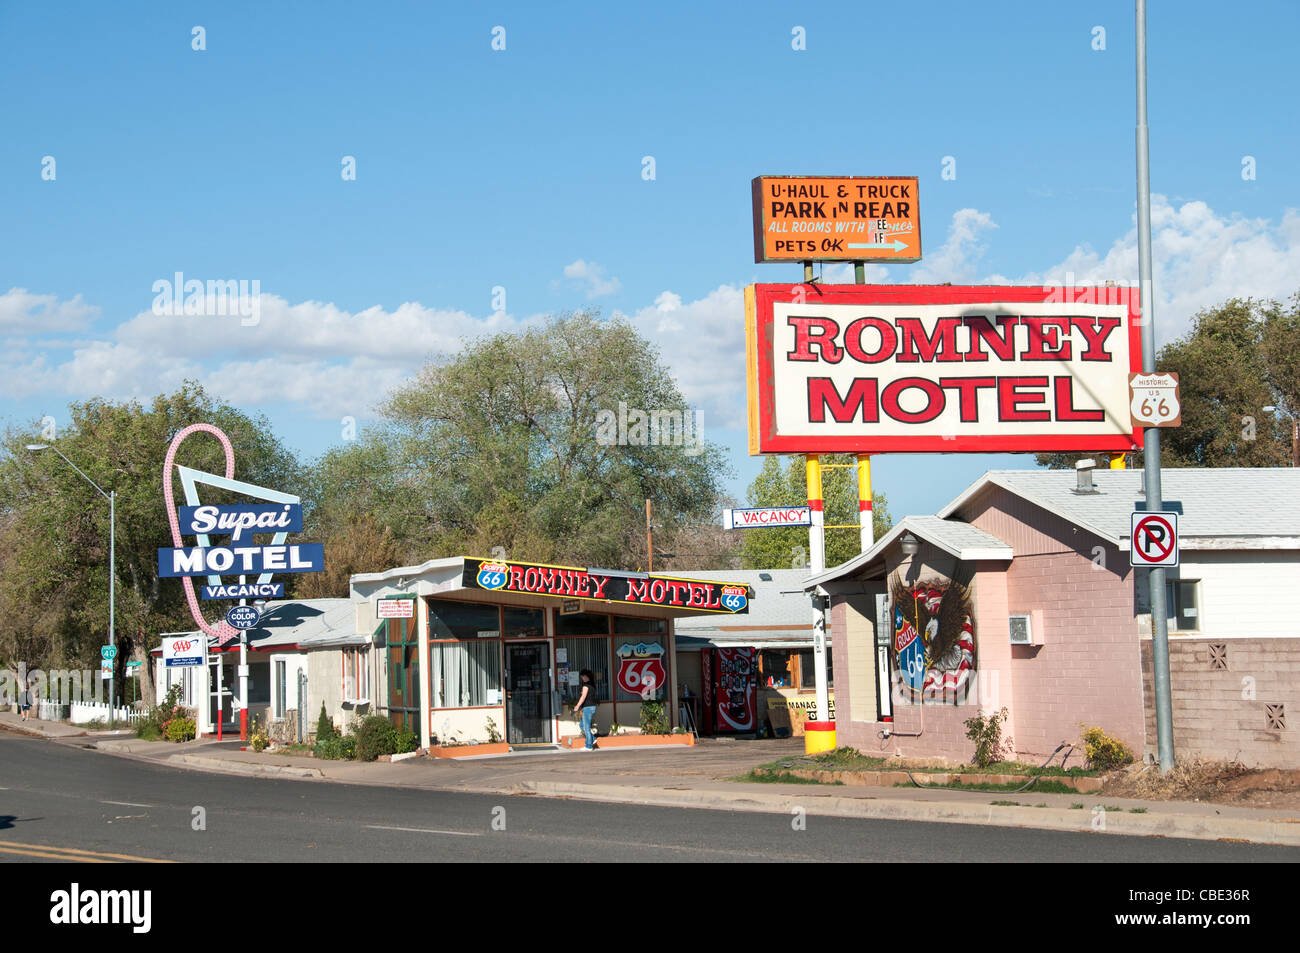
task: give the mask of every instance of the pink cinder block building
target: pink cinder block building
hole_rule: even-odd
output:
[[[1133,470],[1063,471],[989,471],[934,516],[907,517],[861,556],[806,581],[831,596],[838,743],[872,754],[969,760],[974,750],[963,723],[975,714],[1007,709],[1006,734],[1023,760],[1044,760],[1062,744],[1078,744],[1083,725],[1100,727],[1148,758],[1156,747],[1147,571],[1129,567],[1130,513],[1144,507],[1143,473]],[[1164,509],[1179,512],[1180,566],[1167,572],[1175,751],[1179,757],[1223,758],[1261,765],[1300,767],[1300,568],[1300,469],[1173,469],[1163,472]]]

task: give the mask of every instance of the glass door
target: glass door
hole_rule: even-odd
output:
[[[544,642],[506,643],[506,741],[511,744],[549,744],[552,740],[552,696],[548,644]]]

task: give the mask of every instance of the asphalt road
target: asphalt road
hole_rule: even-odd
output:
[[[0,732],[0,861],[84,861],[125,859],[224,862],[499,862],[814,861],[925,862],[1298,862],[1300,848],[889,820],[806,817],[806,829],[795,830],[789,815],[664,808],[555,799],[404,790],[367,786],[222,775],[190,771]]]

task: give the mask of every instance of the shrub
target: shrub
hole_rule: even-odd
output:
[[[266,749],[269,743],[269,737],[266,725],[265,720],[257,716],[254,716],[250,729],[249,737],[250,743],[254,751],[259,753]]]
[[[1132,752],[1122,741],[1109,735],[1099,727],[1083,726],[1082,737],[1086,760],[1089,767],[1096,770],[1111,770],[1131,763],[1134,759]]]
[[[320,715],[318,719],[315,741],[319,742],[339,738],[339,734],[332,721],[326,711],[325,704],[322,702]]]
[[[396,754],[398,750],[398,732],[388,719],[379,715],[369,715],[359,721],[355,727],[355,758],[362,761],[375,761],[379,756]]]
[[[417,733],[408,729],[402,729],[397,732],[397,753],[407,753],[416,751],[419,746],[419,737]]]
[[[643,734],[659,735],[668,733],[670,729],[668,714],[662,702],[647,701],[642,703],[639,716],[639,726]]]
[[[163,730],[164,737],[169,741],[176,742],[183,742],[193,740],[196,735],[196,725],[195,720],[183,711],[179,713],[167,722]]]
[[[327,738],[324,742],[318,741],[313,751],[316,757],[329,760],[353,760],[356,756],[356,738],[350,735],[340,736],[336,732],[333,737]]]
[[[978,715],[966,720],[965,724],[967,737],[975,743],[976,747],[973,762],[982,768],[1002,759],[1004,747],[1010,749],[1010,740],[1004,745],[1002,738],[1002,725],[1010,714],[1005,707],[999,711],[986,715]]]
[[[490,744],[499,744],[502,740],[502,736],[497,726],[492,718],[488,718],[486,724],[486,730]]]
[[[180,704],[183,688],[179,683],[169,687],[162,703],[149,709],[146,717],[136,722],[136,736],[143,740],[159,740],[164,737],[164,726],[177,715],[184,712]]]

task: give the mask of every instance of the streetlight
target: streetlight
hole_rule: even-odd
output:
[[[49,444],[27,444],[26,449],[31,452],[39,452],[50,448],[70,466],[98,492],[110,502],[110,532],[109,627],[109,646],[115,647],[115,490],[106,492],[82,471],[56,447]],[[115,680],[110,678],[109,728],[114,728],[115,689]]]
[[[1287,414],[1279,409],[1276,405],[1266,405],[1261,409],[1265,412],[1277,416],[1290,416],[1292,424],[1292,467],[1300,467],[1300,420],[1293,414]]]

